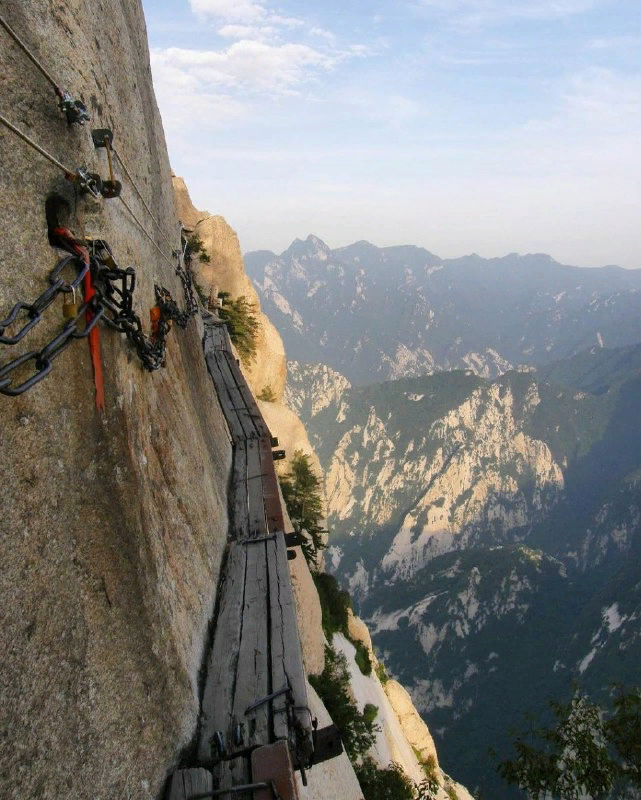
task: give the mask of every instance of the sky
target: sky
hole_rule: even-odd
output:
[[[223,216],[238,233],[243,252],[264,248],[279,253],[295,239],[313,233],[333,248],[365,239],[379,246],[414,243],[446,259],[474,252],[486,257],[544,251],[563,263],[585,266],[615,265],[641,269],[641,5],[638,0],[256,0],[144,0],[154,85],[167,139],[172,169],[186,180],[195,207]]]

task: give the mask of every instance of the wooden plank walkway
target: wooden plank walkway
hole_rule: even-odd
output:
[[[284,533],[283,514],[273,460],[270,432],[235,359],[225,325],[206,323],[204,346],[205,357],[234,445],[234,460],[230,490],[230,540],[221,579],[218,616],[209,660],[202,704],[197,756],[199,766],[211,768],[220,787],[245,784],[251,775],[250,756],[254,749],[284,740],[287,744],[294,764],[305,766],[312,753],[311,715],[308,710],[303,664]]]

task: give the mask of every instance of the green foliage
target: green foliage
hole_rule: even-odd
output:
[[[367,722],[371,723],[375,720],[378,713],[378,707],[375,705],[370,703],[366,703],[363,710],[363,715]]]
[[[217,310],[220,316],[227,326],[230,337],[243,361],[248,366],[255,357],[256,351],[256,340],[260,325],[256,315],[256,308],[243,295],[233,300],[228,292],[219,292],[218,297],[221,302],[221,307]]]
[[[363,675],[367,676],[371,675],[372,669],[372,664],[368,649],[362,642],[353,640],[349,637],[351,642],[356,647],[355,661]]]
[[[259,400],[267,402],[276,402],[276,396],[271,386],[272,385],[266,385],[257,396]]]
[[[459,800],[458,795],[453,786],[449,785],[445,787],[445,791],[447,795],[450,800]]]
[[[297,533],[306,532],[306,539],[302,546],[302,550],[307,562],[313,569],[316,565],[318,552],[325,547],[322,535],[326,530],[319,524],[323,516],[322,488],[320,480],[311,467],[309,456],[298,449],[294,454],[290,466],[290,472],[280,478],[281,488],[289,516]]]
[[[189,262],[194,254],[199,254],[199,260],[206,263],[210,263],[211,259],[204,248],[204,245],[201,238],[197,234],[193,234],[187,239],[185,251],[185,259]]]
[[[385,666],[383,662],[379,660],[378,664],[375,671],[378,678],[380,682],[383,686],[386,684],[389,679],[389,675]]]
[[[354,762],[368,751],[374,742],[377,728],[373,721],[360,712],[348,693],[349,675],[345,656],[328,645],[325,649],[325,667],[321,676],[310,676],[310,682],[322,700],[333,721],[339,728],[344,747],[351,761]]]
[[[334,633],[340,632],[347,636],[348,612],[351,607],[351,598],[347,591],[341,590],[336,579],[327,573],[313,573],[312,576],[320,599],[322,614],[322,626],[327,639],[331,642]]]
[[[517,759],[501,761],[498,770],[500,775],[508,782],[528,791],[532,798],[545,798],[549,796],[563,800],[578,800],[587,794],[593,797],[605,797],[615,785],[619,788],[641,788],[641,688],[620,690],[614,702],[614,712],[611,719],[604,723],[602,709],[577,690],[568,704],[551,703],[557,722],[553,728],[531,728],[526,735],[518,737],[514,743]]]
[[[425,774],[425,778],[420,785],[433,794],[437,794],[440,787],[440,782],[438,777],[436,760],[435,756],[431,753],[425,760],[419,751],[413,747],[415,755]]]
[[[399,764],[391,762],[386,769],[380,769],[371,758],[366,757],[361,764],[356,766],[355,771],[361,787],[365,800],[413,800],[416,796],[416,788],[412,781],[406,776]]]
[[[206,309],[210,309],[210,298],[208,293],[195,281],[193,281],[193,284],[200,300],[203,305]]]

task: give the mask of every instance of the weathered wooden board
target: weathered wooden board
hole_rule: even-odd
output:
[[[270,691],[268,617],[268,592],[265,541],[236,546],[245,548],[247,555],[247,564],[243,607],[242,608],[242,629],[232,710],[234,724],[240,723],[244,724],[243,749],[249,746],[259,746],[269,743],[269,703],[264,703],[254,710],[246,714],[248,708],[269,695]]]
[[[201,713],[201,730],[198,746],[198,763],[208,765],[217,760],[219,756],[215,745],[212,753],[212,739],[216,731],[222,731],[227,741],[229,735],[240,647],[240,639],[243,628],[243,614],[245,610],[243,599],[245,588],[247,553],[246,547],[235,543],[230,543],[223,575],[218,615],[212,650],[209,657]]]
[[[227,391],[233,404],[233,408],[242,426],[247,438],[258,438],[258,433],[251,412],[247,407],[245,399],[238,387],[235,375],[226,353],[220,350],[217,354],[217,363],[224,380]],[[232,359],[234,366],[238,369]]]
[[[214,767],[212,771],[218,788],[228,788],[234,786],[246,785],[252,782],[251,769],[249,757],[240,756],[228,761],[222,762]],[[253,792],[243,792],[241,793],[226,793],[221,796],[222,800],[253,800]]]
[[[169,791],[168,800],[189,800],[193,796],[213,790],[213,778],[212,773],[203,768],[189,768],[191,769],[177,770],[172,776]]]
[[[234,401],[228,392],[224,376],[221,373],[215,351],[210,349],[209,352],[205,351],[205,357],[207,366],[211,377],[225,418],[232,437],[233,442],[244,441],[246,434],[235,410]],[[208,340],[204,340],[206,345]]]
[[[279,574],[276,561],[278,552],[276,540],[266,542],[269,588],[269,598],[271,659],[270,663],[272,691],[277,691],[286,686],[292,688],[285,670],[285,657],[284,653],[286,633],[284,628],[279,581]],[[288,738],[289,731],[287,707],[290,700],[286,695],[282,695],[272,701],[273,735],[275,740]]]
[[[271,435],[257,404],[255,398],[243,376],[241,371],[230,353],[226,355],[231,361],[230,365],[233,373],[236,379],[237,385],[247,407],[253,416],[254,422],[259,436],[269,436],[271,440]]]
[[[241,540],[247,538],[250,528],[248,498],[247,469],[247,443],[244,439],[235,444],[233,460],[232,479],[230,489],[231,493],[230,504],[231,514],[230,529],[235,540]]]
[[[293,703],[300,710],[294,713],[302,728],[306,731],[308,748],[311,754],[312,731],[309,713],[303,711],[308,705],[304,669],[294,600],[284,535],[277,535],[273,541],[274,557],[269,557],[270,595],[270,606],[272,610],[272,652],[274,652],[276,638],[274,630],[280,613],[282,629],[281,639],[282,643],[282,667],[279,658],[272,656],[271,668],[274,681],[280,680],[280,669],[284,670],[286,681],[291,688]],[[274,720],[284,716],[274,706]]]
[[[263,494],[263,476],[258,439],[247,440],[247,483],[249,514],[249,537],[261,537],[267,534],[267,527]]]
[[[271,450],[271,436],[260,438],[259,444],[261,467],[263,475],[263,499],[268,530],[271,532],[284,530],[284,521],[278,486],[278,481],[275,470]]]

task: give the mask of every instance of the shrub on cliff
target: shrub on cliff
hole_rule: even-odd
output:
[[[366,753],[374,743],[377,728],[370,713],[366,715],[360,712],[348,691],[350,679],[345,656],[337,651],[330,645],[325,646],[325,667],[320,676],[310,676],[309,681],[322,700],[334,723],[338,726],[346,753],[353,763]]]
[[[335,577],[325,573],[313,573],[312,576],[318,592],[322,611],[322,626],[327,639],[331,642],[334,633],[340,632],[347,636],[348,624],[348,611],[351,607],[351,599],[348,592],[341,589]]]
[[[256,313],[255,305],[251,303],[242,295],[233,300],[228,292],[219,292],[218,297],[221,303],[218,313],[227,326],[230,337],[244,363],[248,366],[256,356],[256,341],[260,325]]]
[[[193,255],[198,254],[199,260],[203,263],[211,263],[211,258],[204,248],[204,244],[197,234],[193,234],[187,239],[184,256],[186,260],[190,261]]]
[[[326,546],[321,535],[327,531],[319,524],[323,517],[322,488],[320,480],[312,468],[309,456],[298,449],[292,459],[289,472],[279,479],[289,517],[297,533],[305,531],[306,535],[302,550],[307,562],[313,570],[316,566],[318,552]]]

